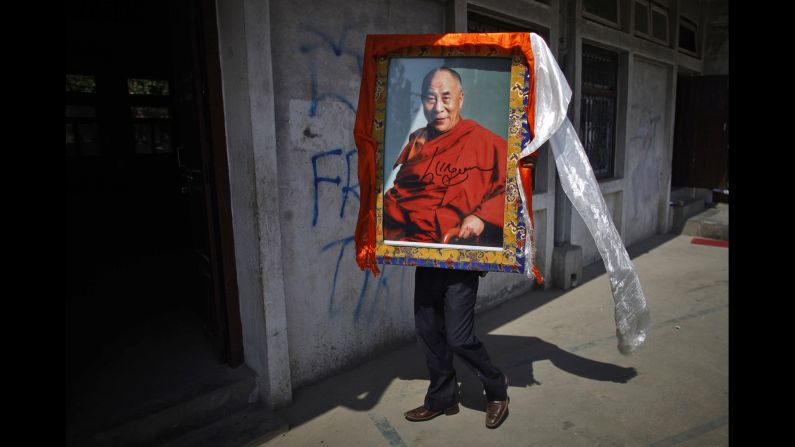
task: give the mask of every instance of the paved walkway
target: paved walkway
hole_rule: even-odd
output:
[[[493,445],[526,446],[728,446],[728,248],[691,243],[693,235],[659,235],[629,248],[651,312],[652,326],[646,344],[630,356],[621,356],[616,347],[613,300],[602,262],[584,268],[584,282],[570,291],[533,291],[477,316],[476,327],[494,361],[509,377],[510,414],[503,425],[494,431],[484,427],[485,401],[476,377],[456,360],[462,387],[461,413],[415,424],[404,420],[402,412],[421,404],[429,381],[419,349],[414,343],[380,356],[346,372],[296,391],[293,404],[276,412],[289,423],[291,430],[265,442],[250,444],[265,446],[472,446]]]
[[[721,240],[729,240],[729,204],[725,203],[718,203],[715,207],[706,209],[706,210],[688,219],[683,228],[681,234],[694,236],[698,236]]]

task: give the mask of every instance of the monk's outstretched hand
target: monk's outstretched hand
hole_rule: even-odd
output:
[[[474,236],[479,236],[483,231],[485,227],[484,223],[481,219],[474,215],[468,215],[463,221],[460,228],[461,228],[458,237],[461,239],[467,239]]]

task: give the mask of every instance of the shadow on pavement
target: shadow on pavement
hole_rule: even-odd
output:
[[[626,383],[638,375],[635,369],[602,362],[577,355],[534,336],[513,336],[488,334],[494,330],[564,295],[567,291],[534,289],[531,293],[522,293],[476,316],[476,329],[478,337],[484,342],[493,361],[509,378],[511,388],[543,385],[534,378],[533,364],[538,361],[548,360],[559,369],[586,379],[619,383]],[[355,411],[369,411],[380,401],[386,388],[395,380],[422,380],[427,384],[428,376],[423,355],[413,338],[394,349],[374,356],[345,371],[294,391],[293,404],[277,411],[294,428],[337,407],[345,407]],[[485,411],[485,400],[480,382],[471,370],[456,358],[455,363],[461,388],[460,405],[474,410]],[[627,249],[630,257],[635,258],[677,237],[673,234],[655,235]],[[604,263],[599,261],[583,268],[583,284],[605,273]],[[420,395],[416,403],[408,404],[412,408],[423,403]]]
[[[561,370],[586,379],[619,383],[626,383],[638,374],[634,368],[623,367],[594,360],[571,353],[555,345],[536,337],[493,335],[485,335],[480,337],[491,353],[493,360],[509,379],[509,396],[512,387],[523,388],[542,385],[533,375],[533,363],[548,360],[555,366]],[[456,362],[456,369],[461,386],[461,405],[474,410],[485,412],[485,399],[479,379],[462,363]]]

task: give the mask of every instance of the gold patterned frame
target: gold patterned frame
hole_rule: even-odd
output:
[[[374,98],[374,123],[372,136],[377,143],[375,158],[376,188],[376,237],[375,252],[377,262],[385,264],[434,267],[466,270],[524,272],[524,246],[526,242],[526,230],[522,216],[523,211],[517,178],[517,165],[521,149],[530,137],[527,125],[526,107],[528,98],[528,65],[524,55],[518,50],[513,51],[487,45],[472,45],[463,47],[447,47],[437,46],[407,47],[386,55],[379,55],[376,60],[376,78]],[[383,236],[384,140],[385,135],[388,67],[391,57],[498,57],[511,59],[511,70],[509,86],[509,113],[506,119],[508,133],[503,234],[503,245],[501,251],[467,246],[443,247],[437,244],[399,243],[395,241],[384,242]]]

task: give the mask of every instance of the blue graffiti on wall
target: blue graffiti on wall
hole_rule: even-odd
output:
[[[339,190],[340,204],[338,219],[345,220],[345,211],[349,202],[353,198],[360,201],[359,184],[354,182],[357,177],[353,160],[357,153],[355,149],[345,151],[341,148],[334,148],[316,153],[310,157],[312,167],[314,188],[313,199],[312,227],[318,224],[320,217],[321,185],[326,184]],[[402,267],[389,268],[384,265],[381,276],[373,283],[370,271],[363,271],[359,295],[352,316],[354,321],[362,321],[371,322],[376,312],[379,302],[392,306],[396,303],[400,308],[391,310],[403,314],[403,298],[406,269]],[[330,292],[328,298],[328,315],[332,318],[337,317],[341,307],[338,301],[338,281],[343,263],[352,261],[353,254],[347,248],[355,240],[352,235],[326,243],[321,249],[321,253],[337,251],[334,272],[332,276]],[[344,166],[345,174],[334,170],[330,173],[321,169],[321,161],[334,161],[339,159],[339,163],[323,164],[323,166]],[[366,299],[372,294],[371,300]],[[394,287],[390,282],[395,282]],[[340,163],[344,159],[345,164]]]
[[[334,305],[334,301],[336,293],[337,280],[340,267],[345,251],[346,246],[354,240],[353,236],[340,239],[327,244],[320,251],[324,252],[338,245],[339,245],[339,255],[338,255],[334,272],[331,291],[329,297],[329,303],[328,310],[329,316],[334,317],[336,313]],[[366,285],[366,278],[365,283]]]
[[[320,221],[331,216],[322,216],[322,210],[329,206],[320,207],[321,197],[334,197],[336,193],[329,192],[328,188],[338,189],[340,204],[338,216],[339,220],[346,220],[346,209],[353,199],[360,200],[360,187],[354,157],[358,155],[357,150],[331,147],[311,155],[313,182],[312,227],[316,227]],[[408,305],[403,298],[406,268],[384,265],[377,280],[373,280],[369,271],[362,272],[360,287],[351,316],[354,321],[371,323],[379,308],[390,306],[389,311],[395,315],[408,315],[403,307]],[[350,67],[351,58],[356,61],[357,75],[361,73],[363,62],[362,55],[346,47],[347,28],[336,38],[316,28],[303,26],[309,37],[298,48],[301,53],[307,55],[313,52],[315,57],[329,57],[341,68]],[[354,240],[353,234],[329,242],[322,246],[320,253],[336,254],[335,266],[331,280],[327,311],[330,318],[339,317],[342,309],[348,309],[352,303],[344,307],[338,286],[341,277],[340,272],[348,262],[353,262],[352,248],[348,249]],[[318,73],[315,68],[316,64],[312,64],[309,75],[311,98],[309,113],[310,119],[318,119],[319,104],[323,101],[337,102],[343,104],[355,115],[357,106],[344,95],[327,89],[320,91]]]
[[[340,218],[344,218],[344,214],[345,206],[348,200],[349,194],[353,194],[357,200],[360,200],[359,191],[359,184],[351,185],[351,159],[354,155],[358,156],[358,153],[356,149],[346,152],[346,183],[342,190],[343,197],[340,212]]]
[[[318,102],[328,100],[340,102],[344,104],[354,113],[356,113],[356,109],[353,104],[344,97],[336,93],[330,92],[318,93],[317,80],[316,75],[313,71],[311,74],[311,104],[309,114],[310,117],[315,117],[317,113]]]
[[[339,148],[335,148],[314,155],[310,158],[313,170],[313,182],[314,188],[313,203],[312,226],[316,226],[318,221],[319,207],[320,187],[321,183],[328,183],[339,186],[342,183],[341,176],[329,177],[319,175],[318,170],[318,161],[330,156],[342,157],[343,149]],[[350,197],[354,196],[357,200],[360,199],[359,190],[359,183],[352,184],[351,163],[351,158],[357,155],[357,151],[354,149],[345,153],[345,164],[346,168],[345,183],[341,188],[341,197],[342,197],[339,215],[340,219],[344,219],[346,206]]]
[[[346,49],[345,42],[347,36],[348,28],[344,29],[339,38],[335,39],[320,30],[305,25],[303,29],[315,37],[311,42],[300,44],[299,51],[304,54],[308,54],[316,49],[330,49],[332,54],[336,57],[351,56],[355,58],[357,65],[358,73],[361,73],[363,62],[363,56],[355,51]],[[311,102],[309,116],[314,118],[317,114],[319,101],[335,101],[346,105],[351,112],[356,113],[356,108],[352,101],[348,100],[345,96],[335,92],[326,91],[320,92],[318,86],[317,75],[313,66],[310,73],[310,80]]]
[[[318,217],[319,186],[322,182],[326,182],[338,185],[340,184],[341,180],[339,176],[333,177],[324,177],[318,175],[317,163],[319,159],[334,155],[338,156],[342,154],[342,149],[338,148],[327,151],[311,156],[311,160],[313,171],[313,182],[314,186],[313,207],[312,227],[316,226]]]
[[[379,299],[384,294],[388,298],[392,298],[391,288],[388,279],[394,276],[400,276],[397,280],[398,288],[398,299],[403,296],[404,291],[405,273],[406,269],[401,267],[389,268],[385,265],[377,282],[373,298],[372,298],[366,320],[371,322]],[[335,306],[336,290],[339,271],[345,254],[345,249],[354,239],[353,235],[329,243],[322,247],[321,252],[325,252],[337,246],[339,251],[334,272],[332,279],[332,285],[328,301],[328,313],[330,317],[337,317],[338,310]],[[354,321],[359,321],[366,301],[371,275],[369,271],[365,271],[363,275],[363,280],[353,317]]]
[[[371,302],[369,311],[367,315],[367,321],[372,321],[374,311],[382,291],[384,291],[387,299],[392,298],[389,282],[389,278],[400,275],[396,282],[399,286],[397,299],[401,303],[403,302],[399,299],[404,296],[404,288],[406,268],[400,267],[389,268],[385,264],[381,271],[373,298]],[[370,272],[366,271],[363,285],[354,314],[354,320],[358,320],[361,314],[368,283],[370,276]]]
[[[347,54],[352,56],[356,59],[359,72],[361,72],[363,61],[363,57],[360,53],[346,49],[345,42],[349,28],[344,28],[339,38],[335,39],[323,32],[310,26],[303,26],[304,30],[319,37],[320,41],[315,40],[314,42],[300,45],[299,49],[301,53],[306,54],[317,48],[327,46],[330,48],[335,56],[340,57]]]

